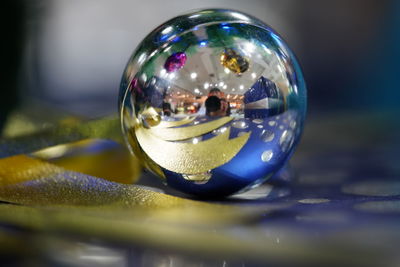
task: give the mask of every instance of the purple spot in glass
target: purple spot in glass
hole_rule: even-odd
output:
[[[137,78],[133,78],[135,79],[132,79],[129,86],[129,90],[130,90],[132,94],[142,95],[143,94],[143,90],[142,90],[138,79]]]
[[[138,81],[138,79],[137,78],[133,78],[130,83],[129,87],[131,91],[135,89],[133,88],[136,88]]]
[[[187,57],[185,53],[183,52],[177,52],[168,57],[164,65],[164,67],[168,73],[173,72],[178,70],[182,68],[185,64]]]

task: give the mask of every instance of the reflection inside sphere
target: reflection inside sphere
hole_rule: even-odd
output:
[[[269,177],[283,165],[298,141],[302,128],[305,110],[305,88],[301,72],[292,54],[280,38],[271,29],[250,17],[243,15],[238,19],[232,11],[208,10],[176,18],[159,27],[144,40],[128,63],[121,85],[120,103],[124,134],[130,147],[149,169],[165,179],[170,185],[192,194],[213,193],[229,194],[262,181]]]

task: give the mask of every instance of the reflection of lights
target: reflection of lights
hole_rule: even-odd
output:
[[[222,23],[221,25],[224,30],[228,30],[232,27],[228,26],[228,24],[226,23]]]
[[[253,72],[251,75],[254,80],[256,77],[256,73]]]
[[[200,92],[198,88],[195,88],[194,91],[195,93],[199,94]]]
[[[293,88],[293,90],[296,95],[298,92],[297,87],[294,83]]]
[[[142,80],[145,81],[147,80],[147,76],[144,72],[141,76]]]
[[[248,17],[242,14],[235,12],[231,12],[231,15],[241,20],[246,20],[247,22],[248,18]]]
[[[172,31],[173,27],[171,26],[170,26],[166,28],[160,33],[165,34],[166,34]]]
[[[170,73],[168,76],[169,79],[174,79],[176,77],[175,73]]]
[[[226,89],[227,87],[227,85],[225,85],[224,84],[223,89]]]
[[[139,57],[138,59],[138,63],[140,64],[144,61],[146,57],[146,53],[142,53]]]
[[[207,45],[207,41],[202,41],[198,44],[203,47]]]
[[[227,74],[231,73],[230,72],[230,70],[228,68],[224,68],[224,72]]]
[[[208,89],[210,85],[209,84],[207,81],[205,84],[204,82],[204,89]]]
[[[44,157],[55,158],[63,156],[67,152],[69,151],[69,147],[66,145],[59,145],[57,146],[46,148],[35,153],[35,155],[37,155],[40,157]]]
[[[271,55],[272,53],[270,49],[266,47],[266,45],[265,44],[261,44],[261,45],[267,54]]]
[[[232,91],[235,91],[235,88],[232,88]]]
[[[242,90],[244,89],[244,86],[242,85],[240,85],[239,89]]]
[[[190,16],[187,18],[192,18],[190,19],[198,17],[201,15],[199,14],[195,14]]]
[[[173,42],[177,42],[182,38],[180,36],[176,36],[172,41]]]
[[[224,84],[225,83],[221,81],[220,83],[219,81],[219,85],[221,88]]]
[[[194,79],[197,77],[197,73],[193,72],[193,74],[192,72],[190,76],[193,80]]]
[[[197,144],[199,142],[199,138],[193,138],[192,142],[193,144]]]
[[[159,50],[154,50],[149,56],[149,58],[153,57],[158,51]]]
[[[254,44],[249,42],[250,43],[246,43],[244,46],[246,51],[251,52],[253,52],[255,49],[256,48]]]
[[[160,76],[163,77],[167,74],[166,70],[164,69],[163,68],[160,72]]]
[[[278,71],[282,73],[283,71],[280,65],[277,65],[277,69],[280,70]]]

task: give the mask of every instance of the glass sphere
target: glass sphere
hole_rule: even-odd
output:
[[[159,26],[144,39],[130,58],[123,74],[120,89],[119,106],[123,132],[128,146],[148,169],[163,179],[169,186],[186,193],[203,197],[222,197],[251,188],[263,182],[284,166],[300,139],[306,110],[306,89],[301,70],[293,54],[279,35],[258,19],[236,11],[210,9],[195,12],[174,18]]]

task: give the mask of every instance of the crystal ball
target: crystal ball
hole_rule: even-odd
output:
[[[179,16],[164,23],[151,32],[138,46],[126,65],[120,86],[119,107],[123,133],[128,146],[148,170],[157,175],[169,186],[185,193],[208,198],[222,197],[257,186],[272,176],[283,167],[292,154],[301,136],[306,109],[306,87],[300,67],[293,53],[275,31],[258,19],[243,13],[231,10],[207,9]]]

